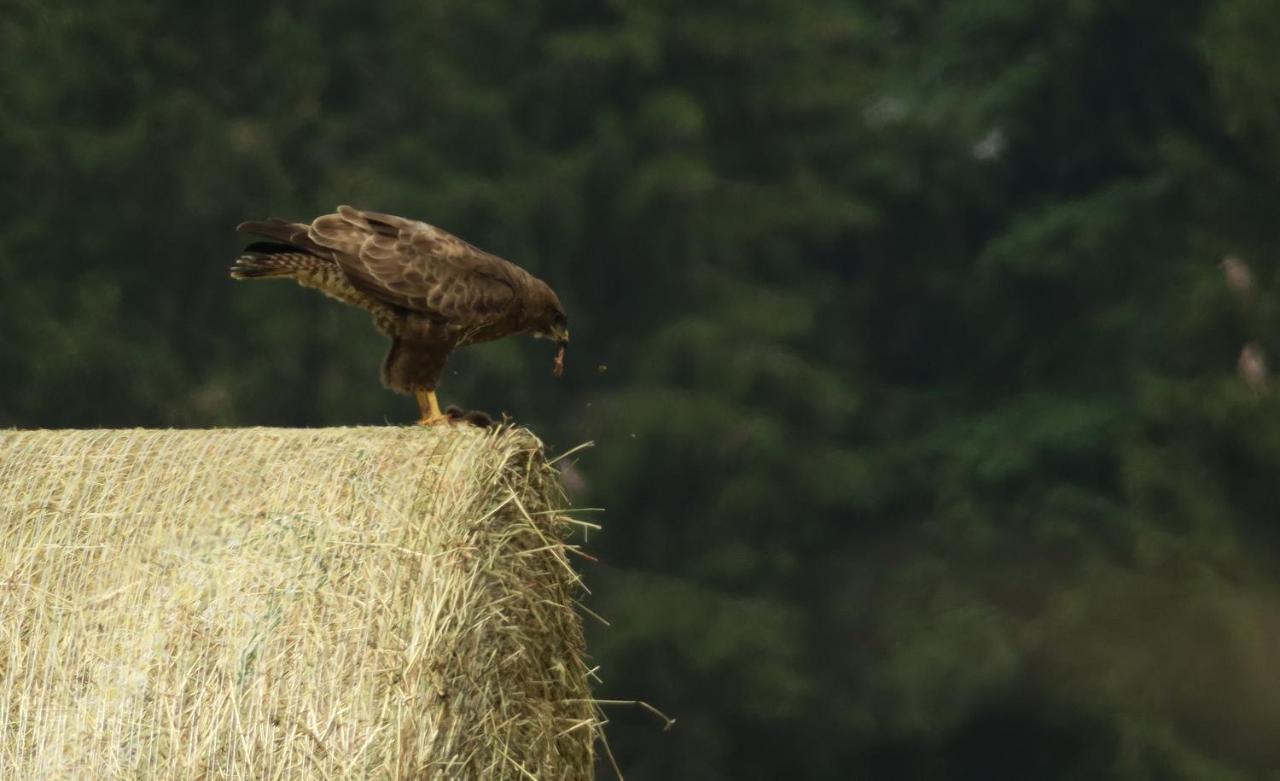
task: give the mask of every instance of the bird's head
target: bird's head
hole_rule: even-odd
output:
[[[556,311],[551,317],[549,327],[547,333],[549,338],[551,339],[559,346],[567,345],[569,341],[569,333],[566,315],[561,311]]]
[[[559,344],[568,344],[568,319],[564,314],[564,309],[555,291],[541,279],[533,279],[531,295],[525,302],[525,321],[527,330],[537,339],[548,339]]]

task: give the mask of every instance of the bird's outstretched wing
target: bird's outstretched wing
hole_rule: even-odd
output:
[[[511,264],[427,223],[341,206],[336,213],[315,218],[306,233],[309,241],[330,251],[355,286],[371,296],[395,306],[428,314],[462,327],[476,327],[507,312],[523,282],[523,272]]]

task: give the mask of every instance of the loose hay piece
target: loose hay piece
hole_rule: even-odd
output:
[[[568,560],[558,484],[536,438],[523,429],[417,428],[282,430],[0,432],[0,754],[3,778],[291,779],[300,778],[590,779],[600,719],[590,696],[580,619],[573,605],[582,587]]]

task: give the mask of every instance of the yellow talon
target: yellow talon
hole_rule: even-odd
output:
[[[420,425],[438,425],[452,420],[440,410],[436,394],[434,390],[417,389],[416,394],[422,416],[418,423]]]

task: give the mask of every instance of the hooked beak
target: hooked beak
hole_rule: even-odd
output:
[[[563,346],[569,344],[569,332],[567,328],[557,328],[553,329],[550,335],[551,339],[559,346]]]

